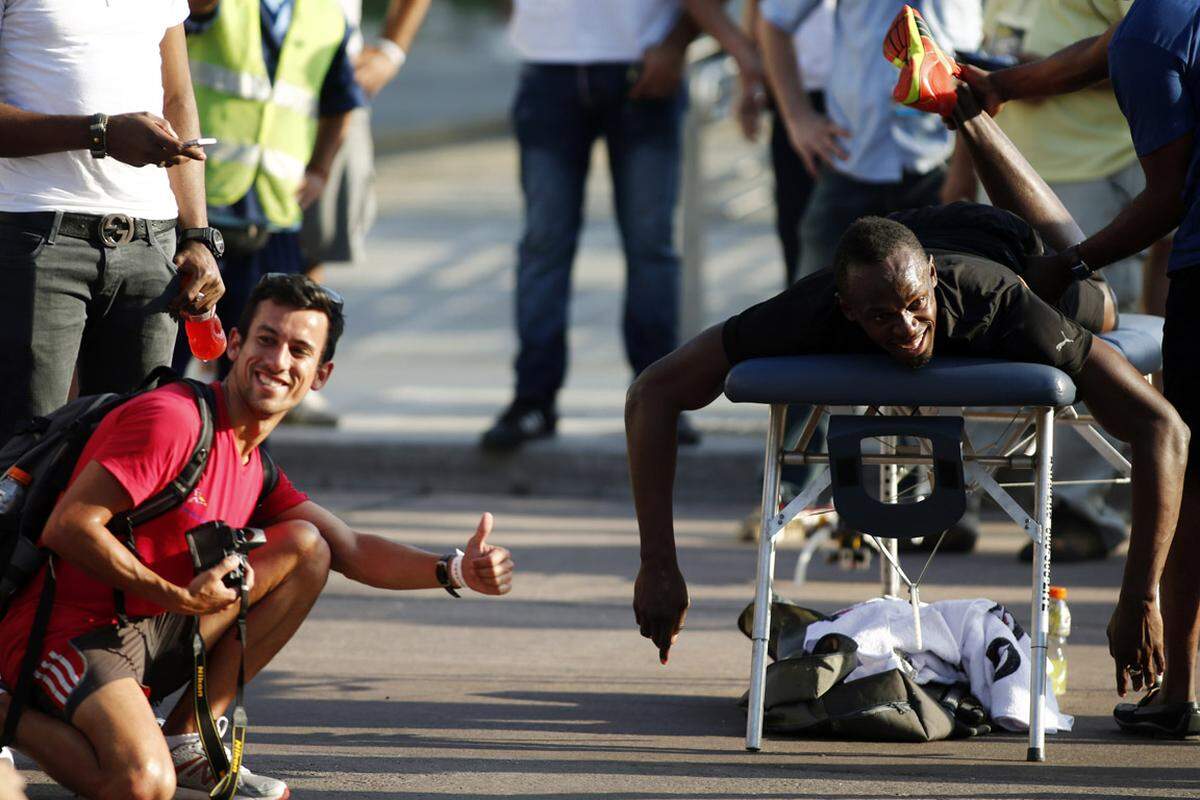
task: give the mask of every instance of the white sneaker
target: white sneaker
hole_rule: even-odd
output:
[[[198,734],[187,734],[177,737],[168,737],[174,744],[170,751],[177,775],[175,800],[208,800],[211,790],[216,786],[216,780],[206,757]],[[290,796],[290,790],[282,780],[254,774],[242,765],[239,774],[239,782],[235,800],[284,800]],[[223,737],[228,721],[223,717],[218,720],[218,731]]]

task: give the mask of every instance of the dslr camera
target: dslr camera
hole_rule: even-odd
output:
[[[210,521],[190,530],[185,534],[194,568],[197,574],[213,567],[231,555],[239,555],[240,564],[224,576],[223,583],[230,588],[237,590],[244,580],[247,565],[246,555],[252,550],[268,542],[263,530],[249,527],[235,528],[221,521]]]

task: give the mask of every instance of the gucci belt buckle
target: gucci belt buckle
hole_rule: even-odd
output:
[[[101,241],[106,247],[113,248],[127,243],[132,240],[135,232],[135,220],[125,213],[111,213],[102,217],[98,225],[98,234]]]

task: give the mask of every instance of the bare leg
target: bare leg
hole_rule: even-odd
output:
[[[251,554],[250,559],[256,577],[251,594],[252,608],[247,618],[246,681],[251,680],[291,638],[304,620],[325,584],[330,564],[329,550],[318,530],[308,523],[291,521],[268,528],[269,543]],[[233,629],[239,609],[235,606],[220,613],[202,618],[201,635],[210,651],[208,658],[208,694],[214,714],[220,715],[234,698],[241,648]],[[168,735],[196,732],[191,692],[185,692],[169,715],[163,730]]]
[[[167,747],[145,695],[133,679],[125,678],[103,686],[80,704],[71,725],[30,708],[23,713],[17,730],[16,747],[34,759],[51,778],[81,796],[98,800],[169,800],[175,791],[175,773]],[[10,698],[6,695],[0,697],[0,713],[6,713]]]
[[[1012,212],[1030,224],[1052,250],[1061,251],[1087,238],[1055,193],[1030,165],[990,116],[982,112],[970,90],[960,84],[954,118],[960,140],[970,153],[976,173],[995,206]],[[1100,330],[1107,331],[1116,327],[1117,309],[1110,291],[1105,291],[1104,312]]]
[[[964,85],[960,85],[953,119],[970,152],[975,170],[995,207],[1013,212],[1033,226],[1051,248],[1059,252],[1084,240],[1085,236],[1059,199],[1007,137],[992,118],[980,110],[972,92]]]
[[[1200,583],[1195,576],[1196,564],[1200,563],[1200,469],[1191,467],[1185,480],[1179,520],[1161,579],[1159,596],[1163,625],[1166,666],[1162,690],[1156,699],[1165,702],[1196,700],[1195,676],[1197,648],[1200,643]]]

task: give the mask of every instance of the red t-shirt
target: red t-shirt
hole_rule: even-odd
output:
[[[184,587],[195,577],[184,534],[190,529],[214,519],[236,527],[268,521],[307,499],[280,470],[277,486],[265,500],[259,514],[254,513],[262,486],[262,461],[256,449],[245,464],[241,463],[220,384],[214,384],[217,406],[211,452],[199,484],[183,504],[134,530],[139,556],[146,566],[170,582]],[[135,506],[150,498],[178,476],[195,447],[201,421],[193,392],[183,384],[174,383],[129,401],[106,416],[86,444],[71,476],[71,483],[93,460],[103,466],[124,488]],[[74,565],[57,558],[57,588],[45,648],[116,621],[113,589]],[[7,681],[15,681],[39,598],[46,568],[15,597],[0,626],[0,673]],[[132,617],[158,615],[165,609],[134,594],[125,593],[126,613]]]

